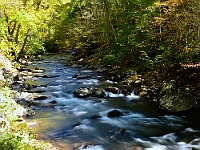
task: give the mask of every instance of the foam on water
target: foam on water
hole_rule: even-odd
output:
[[[83,146],[80,147],[76,150],[105,150],[102,146],[98,145],[94,146],[93,145],[89,145],[85,148],[84,144]]]
[[[134,93],[133,91],[130,95],[126,96],[128,99],[139,99],[141,97],[139,96],[134,94]]]
[[[131,114],[123,116],[120,117],[124,118],[144,118],[145,116],[144,115],[135,113],[131,113]]]
[[[84,78],[84,82],[83,80],[82,84],[87,85],[98,85],[99,83],[100,82],[96,79],[91,79],[85,80]]]
[[[109,98],[78,98],[74,97],[73,92],[80,87],[87,87],[92,86],[101,88],[103,86],[109,85],[113,86],[114,82],[106,79],[107,83],[101,84],[97,78],[101,78],[103,76],[97,75],[91,70],[80,68],[67,68],[63,61],[61,60],[52,61],[53,56],[49,57],[51,63],[45,64],[37,64],[39,68],[45,69],[45,74],[53,78],[43,78],[44,73],[39,77],[33,77],[33,80],[36,80],[37,85],[46,84],[49,86],[45,87],[38,87],[38,89],[44,89],[44,93],[52,96],[39,102],[48,103],[54,99],[57,103],[54,110],[48,110],[51,117],[47,125],[52,125],[49,130],[47,127],[47,133],[54,135],[59,131],[58,137],[62,140],[67,141],[78,142],[83,143],[92,142],[97,145],[84,145],[78,148],[80,150],[103,150],[113,149],[126,150],[123,148],[131,145],[141,147],[141,149],[150,150],[188,150],[194,148],[200,148],[200,138],[199,122],[195,123],[183,116],[178,117],[171,115],[167,115],[163,116],[154,110],[155,107],[146,104],[132,91],[130,95],[125,96],[120,89],[118,94],[107,92],[106,93]],[[107,117],[109,111],[116,109],[124,114],[121,116],[111,118]],[[72,78],[75,74],[79,74],[81,73],[85,74],[93,78],[81,79]],[[118,138],[114,136],[115,132],[120,128],[126,129],[123,136]],[[32,96],[28,93],[24,93],[23,97]],[[46,128],[46,125],[43,121],[41,126]],[[35,68],[33,65],[29,67]],[[92,116],[96,119],[91,119]],[[42,130],[38,133],[43,133]],[[67,136],[64,135],[68,132]],[[34,127],[34,123],[31,123]],[[112,139],[109,137],[115,137]],[[44,118],[46,119],[45,113]]]
[[[107,117],[102,117],[100,120],[101,123],[105,123],[110,125],[114,127],[114,126],[120,128],[126,128],[126,129],[130,128],[134,128],[134,125],[133,127],[131,126],[130,125],[130,120],[126,120],[125,118],[119,117],[115,117],[111,118]]]
[[[75,113],[76,116],[80,116],[88,113],[85,111],[80,111]]]
[[[89,125],[87,125],[91,122],[87,119],[83,119],[85,120],[82,120],[81,124],[76,126],[75,126],[73,130],[82,130],[88,132],[88,131],[93,132],[95,131],[95,128]]]
[[[114,82],[110,80],[106,80],[105,82],[112,84],[114,83]]]
[[[135,138],[136,143],[139,145],[143,145],[145,148],[146,146],[145,150],[191,150],[193,148],[199,149],[200,147],[200,140],[199,138],[195,139],[192,141],[188,143],[184,142],[177,142],[178,137],[176,137],[174,133],[170,133],[159,137],[153,137],[151,138],[155,140],[153,142],[146,140],[141,139],[139,138]]]
[[[186,128],[184,132],[199,132],[199,130],[195,130],[191,128]]]
[[[83,70],[80,72],[89,73],[94,72],[91,70]]]
[[[106,94],[110,97],[114,97],[112,98],[117,97],[124,97],[124,94],[120,93],[118,94],[114,94],[110,92],[109,92]]]

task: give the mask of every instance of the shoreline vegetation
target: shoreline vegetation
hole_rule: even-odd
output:
[[[77,62],[83,65],[91,64],[95,64],[106,70],[108,74],[122,75],[128,73],[126,84],[136,83],[140,85],[140,96],[146,98],[151,98],[151,102],[160,104],[159,107],[170,112],[181,111],[173,107],[178,103],[187,105],[187,107],[177,106],[182,110],[186,110],[192,107],[199,107],[200,103],[200,56],[200,2],[193,0],[165,0],[161,1],[151,0],[134,1],[130,0],[123,1],[119,0],[95,0],[93,1],[81,0],[3,0],[0,6],[0,74],[1,81],[0,104],[1,113],[0,111],[0,149],[43,149],[54,148],[45,144],[41,144],[25,131],[26,125],[22,117],[22,113],[17,114],[17,111],[23,108],[17,104],[13,98],[13,92],[10,88],[10,83],[12,83],[12,77],[17,76],[17,68],[21,62],[28,59],[32,56],[46,53],[47,52],[63,52],[73,51],[75,63]],[[165,104],[176,97],[184,98],[184,100],[176,99],[173,103]],[[192,100],[185,99],[186,95],[183,93],[189,93]],[[168,95],[167,100],[165,95]]]
[[[0,93],[0,111],[1,109],[0,116],[0,149],[3,150],[57,150],[57,148],[53,146],[49,143],[44,141],[40,141],[36,139],[36,137],[33,133],[29,132],[27,124],[23,117],[26,115],[26,109],[18,104],[17,103],[14,99],[14,92],[12,89],[10,84],[12,84],[14,75],[16,75],[17,72],[10,61],[6,58],[0,54],[1,59],[0,60],[1,69],[0,76],[1,80],[0,82],[1,86]],[[4,69],[6,68],[7,70]],[[8,72],[5,71],[10,71]]]

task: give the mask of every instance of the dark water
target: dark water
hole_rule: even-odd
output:
[[[42,76],[44,75],[52,76],[52,78],[35,77],[33,79],[25,81],[32,84],[39,85],[47,84],[47,87],[37,87],[44,90],[43,94],[48,95],[49,98],[39,102],[48,103],[53,100],[57,101],[56,108],[45,108],[35,107],[37,113],[35,116],[27,118],[28,123],[32,131],[37,134],[42,139],[50,140],[50,141],[64,149],[73,149],[71,148],[84,144],[90,145],[85,147],[83,146],[78,149],[96,150],[130,150],[136,148],[136,146],[141,147],[147,150],[182,150],[196,148],[200,148],[200,123],[199,110],[194,110],[187,112],[187,114],[177,116],[169,115],[163,115],[158,112],[157,106],[149,104],[137,96],[132,93],[131,95],[125,97],[121,94],[114,94],[108,93],[110,97],[108,98],[77,98],[73,96],[73,91],[81,87],[89,87],[87,86],[102,87],[114,84],[110,80],[102,84],[98,79],[102,77],[103,75],[84,68],[74,68],[66,66],[66,61],[69,60],[70,55],[57,54],[59,55],[52,55],[42,56],[42,60],[36,61],[26,67],[33,68],[37,67],[45,70],[45,74],[37,74]],[[111,118],[107,117],[108,112],[115,109],[121,111],[124,115],[119,117]],[[89,75],[92,78],[84,79],[78,79],[71,77],[77,74]],[[122,134],[115,132],[119,129],[125,129],[125,132]],[[98,116],[97,118],[91,119],[92,116]]]

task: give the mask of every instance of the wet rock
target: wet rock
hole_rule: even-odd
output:
[[[120,75],[117,75],[110,77],[109,81],[110,80],[114,82],[120,82],[122,78]]]
[[[133,75],[128,75],[123,79],[121,83],[126,85],[130,85],[141,86],[145,81],[141,75],[135,74]]]
[[[71,66],[71,67],[76,68],[80,68],[80,65],[78,64],[74,64],[72,65]]]
[[[31,107],[32,105],[32,101],[24,100],[26,99],[22,99],[19,101],[18,99],[17,103],[24,107]]]
[[[95,97],[102,98],[106,96],[105,92],[101,89],[95,88],[94,88],[92,92],[94,94],[91,96]]]
[[[88,149],[95,149],[93,150],[97,149],[95,148],[95,144],[92,142],[88,142],[83,144],[79,143],[75,143],[73,147],[74,147],[74,150]]]
[[[176,87],[174,79],[168,83],[167,82],[163,84],[162,88],[160,92],[161,98],[160,97],[159,109],[163,110],[167,112],[174,113],[183,111],[191,109],[194,105],[195,101],[193,97],[186,91],[182,91],[182,90]]]
[[[29,107],[27,107],[26,110],[26,116],[32,116],[36,114],[35,110],[33,108]]]
[[[14,115],[21,117],[26,115],[24,114],[27,114],[27,111],[24,107],[20,106],[19,107],[18,106],[14,112]]]
[[[98,68],[95,70],[99,73],[107,72],[108,70],[105,68]]]
[[[35,115],[35,111],[32,107],[31,109],[32,102],[30,101],[22,100],[19,102],[17,103],[21,105],[22,106],[17,107],[15,111],[14,112],[15,115],[19,117],[27,116],[31,116]]]
[[[81,123],[76,123],[72,125],[73,127],[74,128],[81,125]]]
[[[109,112],[108,113],[107,117],[111,118],[112,117],[118,117],[123,115],[123,113],[117,110],[113,110]]]
[[[143,84],[143,79],[139,78],[137,79],[133,82],[135,85],[139,85],[138,86]]]
[[[52,76],[48,75],[44,75],[41,77],[46,78],[55,78],[60,76],[58,75],[50,75]]]
[[[139,88],[138,95],[141,97],[145,97],[148,93],[148,87],[145,85],[141,85],[140,90]]]
[[[79,88],[78,90],[74,91],[74,96],[79,97],[77,98],[82,98],[86,97],[90,95],[88,88]]]
[[[48,103],[55,104],[58,102],[56,100],[53,100]]]
[[[27,100],[32,100],[32,96],[33,94],[32,93],[24,92],[15,92],[14,94],[14,98],[16,102]]]
[[[101,116],[95,115],[89,118],[92,119],[97,119],[101,118]]]
[[[124,88],[122,88],[121,91],[122,95],[123,93],[125,97],[126,96],[131,95],[132,91],[132,89]]]
[[[114,134],[115,137],[122,136],[124,135],[125,131],[125,129],[124,128],[120,128],[116,130]]]
[[[50,97],[51,96],[44,95],[40,95],[34,94],[33,96],[33,100],[44,100]]]
[[[46,84],[42,84],[44,85],[38,85],[41,87],[47,87],[49,85]]]
[[[31,91],[33,92],[28,92],[30,91],[26,92],[16,92],[14,95],[15,100],[18,101],[23,100],[21,101],[25,100],[29,101],[36,100],[41,100],[51,97],[49,96],[44,95],[36,94],[38,93]]]
[[[31,102],[32,107],[33,106],[42,107],[48,107],[53,108],[55,106],[53,104],[47,103],[33,102]]]
[[[72,78],[82,79],[86,79],[91,77],[88,75],[76,74],[78,75],[74,75]]]
[[[26,92],[33,93],[41,93],[46,92],[44,90],[40,89],[32,89],[34,90],[29,90]]]
[[[13,81],[17,82],[22,80],[20,78],[19,75],[18,73],[15,77],[14,75]]]
[[[100,82],[104,82],[108,79],[106,77],[102,77],[98,79]]]
[[[88,88],[84,87],[79,88],[78,90],[74,91],[74,96],[78,97],[79,98],[90,97],[88,96],[97,97],[105,97],[106,96],[105,92],[101,89],[92,87],[86,87]]]
[[[108,86],[107,88],[106,86],[106,91],[110,92],[114,94],[118,94],[119,92],[119,88],[118,87]]]
[[[20,86],[25,89],[28,90],[30,90],[32,88],[30,84],[28,83],[23,82]]]
[[[144,97],[148,94],[147,91],[140,91],[138,95],[141,97]]]
[[[134,82],[130,79],[126,79],[122,81],[121,84],[128,85],[130,85]]]

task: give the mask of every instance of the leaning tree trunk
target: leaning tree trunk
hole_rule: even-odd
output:
[[[24,49],[27,42],[29,36],[31,36],[31,29],[29,28],[26,35],[22,46],[19,54],[16,60],[16,61],[20,61],[18,60],[23,57],[24,53]]]

